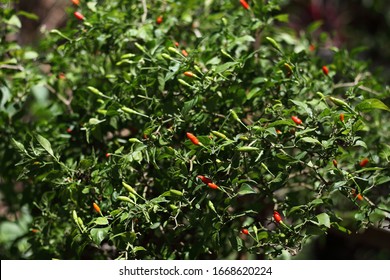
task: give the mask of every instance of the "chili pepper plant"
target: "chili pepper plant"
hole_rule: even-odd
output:
[[[124,0],[100,1],[81,1],[69,6],[67,27],[45,32],[37,45],[20,47],[13,38],[21,26],[20,17],[37,17],[14,9],[9,1],[0,8],[1,43],[0,48],[0,123],[1,127],[0,176],[2,204],[8,208],[0,223],[2,257],[7,258],[46,259],[193,259],[262,258],[271,259],[298,254],[308,242],[333,230],[348,234],[361,232],[370,227],[384,228],[389,217],[390,148],[389,144],[389,90],[384,81],[368,71],[368,63],[357,59],[359,48],[349,51],[332,44],[331,34],[316,35],[319,22],[298,33],[288,27],[289,17],[281,9],[285,1],[143,1]],[[3,234],[12,229],[12,236]]]

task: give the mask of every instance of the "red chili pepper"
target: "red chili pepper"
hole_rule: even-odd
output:
[[[309,51],[313,52],[314,50],[315,52],[315,45],[314,44],[310,44],[309,49]]]
[[[240,2],[243,8],[247,10],[250,8],[249,4],[244,0],[240,0]]]
[[[202,175],[198,175],[197,178],[201,179],[203,183],[208,184],[208,183],[212,183],[212,180]]]
[[[291,119],[298,125],[302,124],[302,120],[300,119],[296,116],[292,116]]]
[[[194,73],[190,71],[186,71],[185,73],[184,71],[184,75],[188,77],[194,77]]]
[[[174,45],[177,47],[179,47],[179,43],[178,42],[174,42]]]
[[[187,57],[188,56],[188,52],[184,49],[180,52],[182,52],[183,56]]]
[[[158,16],[156,20],[157,25],[158,24],[161,24],[163,21],[163,16]]]
[[[67,133],[72,133],[72,129],[71,128],[67,128],[66,132],[67,130]]]
[[[106,153],[105,157],[108,158],[112,155],[110,153]]]
[[[361,167],[364,167],[369,163],[369,159],[367,158],[365,158],[361,160],[359,164]]]
[[[99,206],[94,202],[93,205],[94,210],[98,213],[101,213],[101,210]]]
[[[344,122],[344,119],[345,117],[343,113],[340,113],[339,117],[341,122]]]
[[[72,0],[72,3],[77,6],[81,5],[80,4],[80,1],[78,0]]]
[[[328,67],[326,66],[322,66],[322,70],[325,75],[328,75],[329,71]]]
[[[218,189],[218,186],[214,183],[207,183],[208,186],[213,189]]]
[[[337,169],[338,164],[337,160],[333,159],[333,162],[332,160],[334,167],[336,167]]]
[[[275,129],[276,133],[278,134],[282,134],[282,131],[278,129]]]
[[[351,192],[353,196],[357,198],[359,201],[363,201],[363,197],[360,193],[356,194],[356,190],[352,190]]]
[[[74,11],[74,16],[79,20],[84,20],[85,18],[81,13],[76,11],[75,13]]]
[[[274,211],[273,215],[274,219],[276,222],[277,223],[281,223],[282,221],[282,219],[280,215],[277,211]]]
[[[241,232],[246,235],[250,234],[249,233],[248,229],[242,229]]]
[[[187,132],[186,135],[189,140],[195,145],[199,145],[200,143],[200,141],[198,139],[194,134]]]
[[[62,80],[66,79],[66,75],[65,74],[61,72],[61,73],[58,74],[58,78]]]

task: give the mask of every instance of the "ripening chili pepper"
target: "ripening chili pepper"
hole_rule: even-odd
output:
[[[353,189],[351,192],[353,196],[357,198],[359,201],[363,201],[363,196],[359,193],[357,193],[357,191]]]
[[[187,132],[186,135],[189,140],[195,145],[199,145],[200,143],[200,141],[198,139],[194,134]]]
[[[246,228],[242,229],[241,231],[243,234],[248,235],[249,233],[248,229],[244,229]]]
[[[315,45],[314,44],[310,44],[309,49],[309,51],[313,52],[314,50],[315,52]]]
[[[158,24],[161,24],[163,21],[163,17],[162,16],[158,16],[156,20],[157,25]]]
[[[212,189],[218,189],[218,186],[214,183],[207,183],[208,186]]]
[[[39,231],[38,229],[31,229],[31,232],[36,233],[40,232]]]
[[[244,0],[240,0],[240,3],[244,9],[248,10],[250,7],[248,3]]]
[[[278,134],[282,134],[282,131],[278,129],[275,129],[276,133]]]
[[[340,113],[339,118],[341,122],[344,122],[344,119],[345,117],[343,113]]]
[[[66,75],[65,74],[61,72],[61,73],[58,74],[58,78],[62,80],[66,79]]]
[[[76,19],[80,20],[84,20],[85,18],[81,13],[76,11],[75,13],[74,11],[74,17],[75,15]]]
[[[72,133],[72,129],[71,128],[67,128],[66,132],[68,133]]]
[[[322,66],[322,70],[325,75],[328,75],[329,74],[329,70],[327,66]]]
[[[359,165],[362,167],[364,167],[369,163],[369,159],[368,158],[364,158],[360,161]]]
[[[184,75],[188,77],[195,77],[195,74],[194,73],[190,71],[186,71],[185,73],[184,71]]]
[[[334,167],[336,167],[337,169],[338,164],[337,160],[333,159],[333,162],[332,160]]]
[[[181,52],[183,56],[187,57],[188,55],[188,53],[184,48]]]
[[[287,77],[290,77],[292,73],[293,69],[292,71],[292,66],[290,64],[286,63],[284,65],[287,71],[286,74]]]
[[[282,219],[280,215],[277,211],[274,211],[273,215],[274,219],[276,222],[277,223],[281,223],[282,221]]]
[[[81,5],[80,4],[80,1],[78,0],[72,0],[72,3],[77,6]]]
[[[101,210],[99,206],[94,202],[93,205],[94,210],[98,213],[101,213]]]
[[[302,120],[300,119],[296,116],[291,116],[291,119],[298,125],[302,124]]]
[[[197,178],[201,179],[202,182],[206,184],[211,183],[212,183],[212,180],[211,179],[206,177],[202,175],[198,175]]]
[[[179,42],[175,41],[177,42],[174,42],[174,45],[177,47],[179,47]]]
[[[106,153],[105,156],[107,158],[108,158],[112,155],[110,153]]]

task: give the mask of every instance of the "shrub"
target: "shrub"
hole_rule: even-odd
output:
[[[280,14],[280,1],[250,1],[248,10],[237,1],[210,1],[200,4],[193,1],[137,1],[120,1],[84,1],[69,10],[70,19],[65,30],[51,30],[36,49],[21,48],[9,40],[3,46],[1,83],[2,165],[3,195],[13,211],[24,210],[32,219],[18,241],[24,240],[15,252],[5,256],[22,258],[161,259],[237,258],[244,254],[257,254],[266,258],[274,258],[285,252],[295,255],[313,236],[326,234],[331,228],[347,233],[372,226],[380,228],[389,212],[389,160],[390,152],[387,117],[389,109],[385,104],[389,90],[368,72],[366,63],[354,59],[356,52],[331,47],[325,33],[319,42],[310,41],[314,26],[298,36],[286,26],[288,15]],[[3,9],[2,28],[10,33],[17,27],[17,16],[12,9]],[[20,183],[23,190],[16,195],[13,186]]]

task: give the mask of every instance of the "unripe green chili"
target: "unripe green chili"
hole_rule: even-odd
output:
[[[130,193],[134,194],[138,194],[137,193],[133,187],[132,187],[128,184],[123,181],[122,180],[122,184],[125,189]]]
[[[85,228],[85,227],[83,222],[81,218],[79,216],[77,220],[78,220],[78,223],[80,227],[84,232]]]
[[[135,42],[134,45],[140,50],[145,53],[146,53],[146,49],[141,45],[139,43]]]
[[[203,75],[203,72],[202,71],[198,65],[194,65],[194,69],[202,75]]]
[[[169,204],[169,206],[172,210],[176,210],[179,208],[177,206],[173,204]]]
[[[208,204],[209,208],[214,212],[217,213],[217,212],[212,201],[210,200],[209,199]]]
[[[133,143],[142,143],[139,139],[135,138],[131,138],[127,140],[130,142]]]
[[[96,95],[103,97],[106,97],[102,92],[95,88],[91,86],[88,86],[87,88],[88,90]]]
[[[181,79],[178,79],[178,82],[185,86],[192,88],[196,88],[185,81]]]
[[[280,47],[279,45],[274,39],[270,37],[266,37],[266,40],[271,43],[272,46],[280,52],[282,52]]]
[[[227,139],[227,136],[224,134],[220,132],[216,131],[211,131],[212,134],[218,137],[223,139]]]
[[[233,118],[237,121],[241,122],[241,121],[238,116],[236,112],[232,109],[230,109],[230,112]]]
[[[132,109],[125,106],[123,106],[121,107],[122,111],[123,111],[130,114],[134,114],[138,115],[148,118],[150,117],[146,115]]]
[[[134,203],[129,197],[123,196],[118,196],[117,199],[122,201],[132,203],[133,204]]]
[[[328,98],[336,105],[344,109],[349,109],[347,110],[351,112],[353,111],[351,107],[350,108],[349,104],[342,100],[331,96]]]
[[[134,53],[128,53],[126,54],[125,54],[121,56],[121,60],[131,58],[137,55],[133,54]]]
[[[225,56],[229,58],[234,61],[235,60],[230,54],[225,51],[227,50],[221,49],[221,53]]]
[[[171,195],[182,196],[183,196],[183,193],[180,191],[175,189],[171,189],[169,190]]]
[[[76,224],[78,225],[78,218],[77,213],[74,209],[72,212],[72,216]]]
[[[256,147],[247,146],[243,146],[236,149],[241,152],[257,151],[260,149]]]
[[[166,59],[169,60],[173,60],[173,58],[169,55],[165,53],[164,52],[161,56]]]
[[[169,51],[176,54],[181,55],[182,55],[176,48],[172,47],[168,47],[168,51]]]

